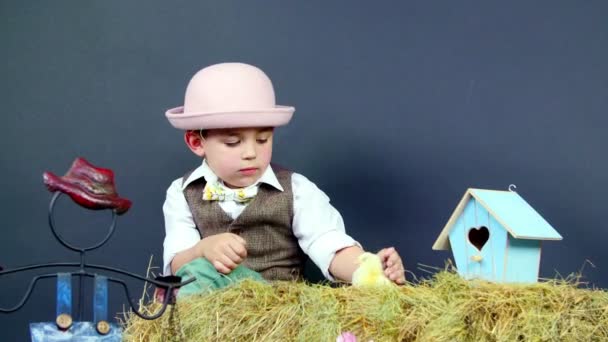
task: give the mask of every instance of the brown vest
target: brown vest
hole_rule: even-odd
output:
[[[239,235],[246,240],[247,256],[242,265],[262,274],[266,280],[298,280],[302,278],[305,257],[292,230],[293,212],[293,194],[291,184],[291,176],[292,172],[273,165],[273,170],[284,191],[279,190],[265,183],[261,183],[256,197],[252,200],[238,217],[234,220],[222,210],[217,201],[203,201],[203,192],[206,182],[203,177],[192,182],[184,189],[184,194],[196,225],[202,238],[221,233],[230,232]],[[182,177],[184,182],[191,172]]]

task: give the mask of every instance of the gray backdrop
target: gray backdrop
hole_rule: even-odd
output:
[[[194,72],[207,65],[228,60],[252,63],[265,70],[274,82],[279,103],[297,107],[292,124],[277,131],[274,160],[306,175],[328,194],[345,219],[348,231],[370,251],[392,245],[398,248],[408,268],[420,276],[419,263],[442,267],[450,253],[431,251],[431,246],[467,187],[506,189],[510,182],[563,236],[565,241],[544,243],[541,274],[550,277],[578,271],[589,259],[596,267],[585,266],[584,279],[599,287],[608,287],[605,213],[608,167],[605,155],[608,96],[608,3],[601,1],[490,2],[486,1],[407,2],[299,1],[37,1],[0,1],[0,83],[1,117],[0,199],[3,220],[0,265],[10,267],[39,262],[76,260],[77,254],[65,250],[54,240],[46,223],[49,197],[40,177],[46,169],[62,175],[76,156],[84,156],[94,164],[114,169],[119,193],[135,202],[131,210],[119,220],[118,231],[109,244],[88,259],[144,274],[153,255],[153,265],[161,266],[164,230],[161,206],[169,183],[200,162],[183,145],[181,134],[166,122],[164,110],[182,103],[185,87]],[[14,315],[0,315],[3,340],[26,340],[28,322],[54,320],[54,282],[42,282],[26,306]],[[108,212],[84,212],[65,198],[59,204],[57,220],[62,232],[73,241],[93,242],[103,236],[109,217]],[[0,306],[14,305],[35,272],[0,278]],[[112,313],[122,310],[123,298],[117,287],[111,287]],[[131,282],[134,295],[139,296],[142,284]]]

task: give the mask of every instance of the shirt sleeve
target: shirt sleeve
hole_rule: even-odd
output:
[[[172,275],[170,264],[176,254],[193,246],[200,240],[200,235],[194,222],[186,200],[181,187],[182,179],[180,178],[172,183],[167,191],[165,201],[163,205],[163,210],[165,225],[165,237],[163,245],[163,271],[164,275]]]
[[[329,197],[313,183],[301,174],[292,173],[292,189],[294,196],[294,207],[293,230],[294,234],[298,239],[301,248],[319,268],[326,278],[332,281],[335,279],[329,274],[329,267],[337,251],[349,246],[361,246],[353,238],[346,234],[343,220],[340,214],[330,203]]]

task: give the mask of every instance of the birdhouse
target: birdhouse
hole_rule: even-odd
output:
[[[538,281],[541,252],[541,240],[562,240],[561,235],[516,192],[479,189],[468,189],[452,214],[433,246],[434,250],[452,250],[458,273],[466,279],[478,278],[496,282],[520,282],[529,283]]]

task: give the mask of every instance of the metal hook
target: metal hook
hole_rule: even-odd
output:
[[[182,282],[181,277],[178,279],[174,278],[167,281],[148,278],[119,269],[101,265],[84,264],[79,271],[69,272],[73,276],[79,276],[82,280],[84,276],[91,277],[97,276],[93,273],[86,272],[83,268],[89,268],[114,272],[134,278],[142,280],[160,287],[167,288],[166,293],[172,293],[174,288],[179,288],[195,281],[194,276]],[[147,320],[155,319],[159,317],[164,313],[166,306],[170,304],[170,296],[164,297],[162,310],[151,316],[146,315],[136,309],[136,304],[130,299],[132,298],[126,283],[121,279],[107,277],[108,281],[114,282],[120,284],[124,289],[129,305],[135,314],[140,317]],[[38,275],[31,279],[30,283],[23,297],[15,306],[8,308],[0,307],[0,313],[10,313],[21,309],[26,303],[30,297],[37,282],[41,279],[52,277],[57,277],[57,273],[51,274]],[[79,263],[48,263],[50,264],[32,265],[0,272],[0,276],[7,274],[16,273],[33,269],[53,267],[77,267],[82,265]],[[77,319],[82,319],[82,313],[80,313]]]
[[[516,191],[517,187],[515,184],[510,184],[508,187],[508,191],[512,192],[516,192],[515,189]]]

